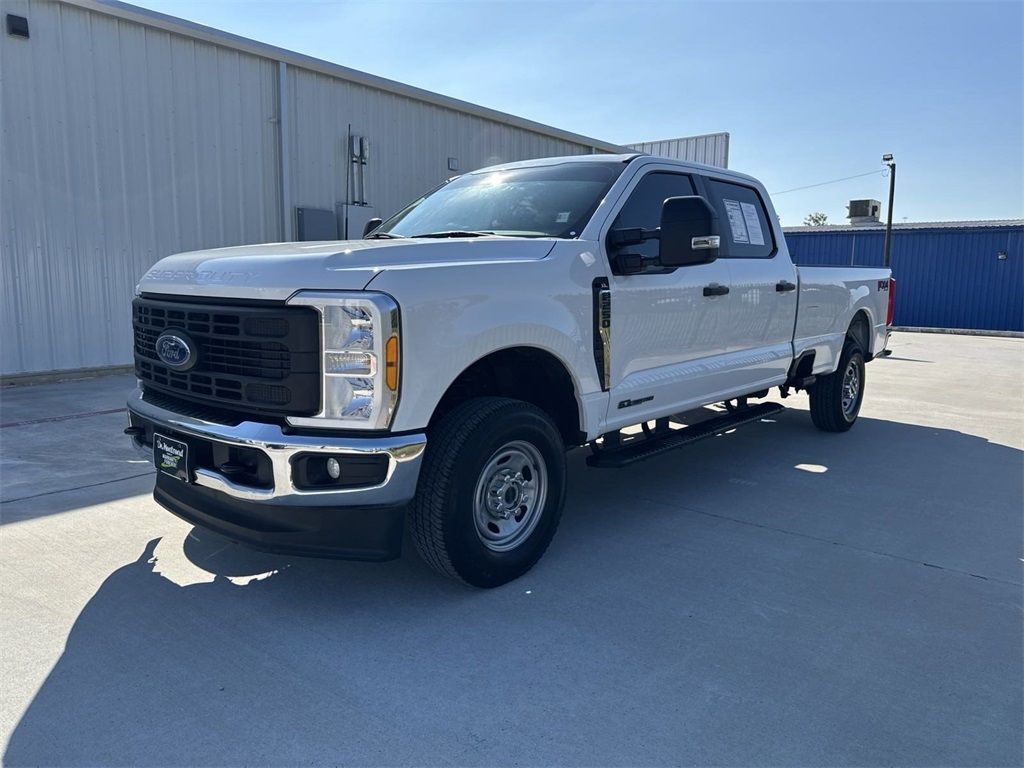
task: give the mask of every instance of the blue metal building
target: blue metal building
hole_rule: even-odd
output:
[[[1011,331],[1024,331],[1024,220],[933,222],[893,224],[891,266],[898,285],[894,324],[898,326]],[[785,228],[785,235],[793,261],[803,265],[838,265],[881,266],[883,257],[885,226],[829,226]]]

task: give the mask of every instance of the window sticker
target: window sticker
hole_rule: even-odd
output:
[[[569,220],[570,212],[565,211],[563,212],[559,212],[556,217],[556,223],[567,223]]]
[[[744,216],[738,201],[723,198],[723,202],[727,214],[732,235],[732,242],[737,243],[749,244],[746,223],[745,225]]]
[[[763,233],[756,207],[752,203],[743,202],[741,205],[743,215],[749,237],[749,244],[763,246],[765,242]]]

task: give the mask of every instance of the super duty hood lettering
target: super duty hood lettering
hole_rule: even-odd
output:
[[[254,282],[259,275],[255,272],[219,272],[211,270],[179,270],[161,269],[154,267],[143,276],[143,280],[176,282],[188,284],[245,284]]]

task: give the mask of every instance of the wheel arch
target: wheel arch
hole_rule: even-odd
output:
[[[846,333],[846,337],[854,340],[858,342],[866,357],[870,356],[872,352],[871,348],[872,330],[871,319],[869,311],[862,307],[855,312]]]
[[[531,403],[549,415],[557,426],[567,446],[584,444],[586,435],[582,428],[582,408],[579,396],[579,387],[568,365],[551,350],[536,346],[519,344],[492,350],[469,364],[451,381],[433,410],[428,428],[459,404],[473,397],[490,396],[508,397]]]

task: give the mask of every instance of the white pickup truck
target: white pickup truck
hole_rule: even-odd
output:
[[[449,180],[387,221],[374,220],[359,241],[256,245],[187,253],[162,259],[141,280],[133,306],[135,366],[140,385],[130,398],[128,435],[158,466],[154,495],[160,504],[185,519],[256,547],[288,553],[381,560],[399,555],[406,521],[420,555],[437,571],[480,587],[494,587],[523,575],[543,554],[555,534],[566,495],[566,450],[590,444],[592,467],[617,467],[759,419],[783,407],[772,402],[754,403],[775,387],[808,390],[812,421],[827,432],[848,430],[857,418],[864,392],[864,364],[885,351],[894,287],[888,269],[794,267],[770,200],[759,181],[731,171],[638,154],[539,159],[484,169]]]

